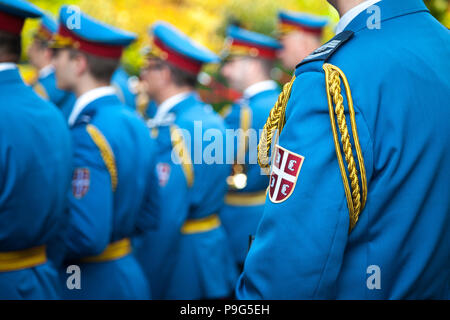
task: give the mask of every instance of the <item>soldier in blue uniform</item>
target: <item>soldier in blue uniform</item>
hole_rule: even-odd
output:
[[[450,31],[436,21],[421,0],[360,1],[352,7],[344,0],[331,2],[341,14],[336,37],[317,50],[297,66],[295,80],[285,86],[279,103],[273,109],[265,127],[267,132],[278,129],[281,133],[274,149],[270,187],[263,218],[248,256],[237,289],[237,298],[244,299],[449,299],[450,241],[450,135],[448,102],[450,98]],[[261,164],[267,169],[268,147],[274,136],[268,134],[263,137],[259,146]]]
[[[224,51],[225,59],[222,72],[231,87],[243,93],[243,97],[232,106],[224,114],[227,127],[236,131],[234,143],[229,142],[231,157],[234,163],[228,180],[229,191],[225,199],[225,205],[221,211],[221,218],[231,242],[237,264],[242,268],[247,253],[250,236],[254,235],[263,212],[268,182],[268,175],[261,174],[261,170],[257,162],[257,152],[256,148],[259,136],[272,107],[275,103],[280,92],[278,84],[270,78],[270,74],[273,68],[277,52],[280,48],[278,41],[265,35],[250,31],[234,26],[230,26],[227,31],[226,47]]]
[[[76,98],[74,94],[70,92],[62,90],[57,87],[55,72],[52,64],[53,50],[48,46],[54,34],[57,32],[58,26],[56,22],[53,18],[46,14],[41,18],[41,22],[36,32],[32,43],[28,51],[29,63],[38,70],[38,78],[33,85],[34,90],[43,98],[50,101],[59,108],[65,117],[67,119],[75,102]]]
[[[278,32],[282,48],[278,53],[278,57],[281,61],[284,67],[289,71],[293,71],[298,62],[305,58],[322,44],[323,32],[329,21],[328,17],[318,16],[313,14],[281,10],[278,15]]]
[[[153,187],[155,180],[152,169],[155,147],[145,124],[135,113],[120,102],[113,87],[109,86],[112,74],[118,66],[123,49],[135,39],[135,35],[104,24],[82,13],[79,17],[80,24],[78,28],[70,28],[73,12],[65,5],[60,12],[60,27],[53,45],[57,51],[54,62],[59,84],[62,88],[75,92],[78,98],[68,120],[74,146],[74,169],[71,192],[69,199],[70,210],[66,228],[60,233],[60,239],[53,250],[55,260],[62,260],[67,264],[79,265],[81,272],[81,290],[68,288],[64,292],[65,299],[149,299],[150,291],[144,273],[132,254],[130,238],[137,233],[156,227],[157,219],[157,204],[152,202]]]
[[[231,296],[238,276],[224,228],[218,215],[227,189],[226,180],[230,167],[224,164],[224,157],[222,148],[225,131],[223,120],[207,105],[201,101],[195,91],[197,76],[204,63],[217,63],[218,57],[211,52],[190,40],[187,36],[165,22],[157,22],[152,27],[152,49],[148,61],[148,65],[143,71],[141,77],[146,83],[148,96],[158,104],[157,112],[153,120],[148,122],[153,135],[157,137],[159,153],[156,167],[162,215],[159,230],[155,232],[150,232],[144,237],[136,241],[141,247],[135,251],[149,278],[154,297],[158,299],[213,299]],[[213,139],[219,147],[211,152],[211,141],[207,139]],[[216,158],[211,160],[206,154]]]
[[[61,114],[54,106],[43,100],[28,86],[23,81],[16,66],[21,54],[21,32],[25,19],[29,17],[35,18],[41,16],[42,12],[34,6],[24,1],[0,0],[0,7],[0,195],[0,299],[57,299],[59,290],[57,270],[47,259],[46,246],[58,229],[63,217],[66,197],[69,188],[71,175],[71,143],[69,131]]]

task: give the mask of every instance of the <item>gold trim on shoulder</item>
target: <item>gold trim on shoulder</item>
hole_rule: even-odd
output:
[[[38,82],[33,86],[33,90],[42,98],[46,100],[49,100],[49,97],[47,92],[43,85],[39,82]]]

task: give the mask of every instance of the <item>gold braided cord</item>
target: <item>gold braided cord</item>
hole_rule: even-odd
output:
[[[188,187],[192,187],[194,180],[194,172],[191,158],[190,153],[185,143],[184,138],[178,127],[173,124],[170,128],[171,138],[173,149],[181,162],[182,170],[185,176],[187,183]]]
[[[114,154],[108,142],[104,136],[98,128],[91,124],[88,124],[86,128],[88,133],[91,137],[93,141],[99,149],[103,160],[109,173],[111,178],[112,187],[113,193],[116,189],[118,184],[118,176],[116,164]]]
[[[337,156],[342,177],[350,215],[350,231],[354,228],[365,205],[367,197],[367,184],[365,167],[357,131],[355,113],[350,89],[348,81],[344,73],[337,67],[330,64],[325,64],[323,68],[325,72],[326,84],[330,118],[335,146]],[[352,150],[352,146],[345,116],[344,101],[341,91],[341,77],[346,91],[354,141],[358,159],[361,176],[361,190],[360,187],[358,173]],[[336,120],[333,114],[336,114],[341,140],[349,177],[348,179],[341,151],[341,147],[336,126]],[[333,105],[335,105],[335,109],[333,111]]]
[[[261,168],[268,173],[270,167],[269,160],[270,150],[274,133],[278,130],[278,134],[280,134],[284,126],[285,118],[285,113],[286,107],[290,97],[293,84],[295,80],[295,75],[290,82],[284,85],[283,89],[270,113],[265,125],[264,124],[263,130],[258,147],[258,162]]]

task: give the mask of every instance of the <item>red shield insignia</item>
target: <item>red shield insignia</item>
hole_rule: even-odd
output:
[[[80,199],[84,197],[87,193],[89,189],[90,183],[90,172],[88,168],[76,168],[74,171],[72,182],[72,191],[73,195],[76,199]]]
[[[277,145],[274,152],[274,162],[272,166],[272,171],[270,179],[269,192],[269,198],[274,203],[280,203],[286,201],[291,195],[295,188],[300,171],[304,161],[304,157],[294,153]]]
[[[169,164],[165,163],[158,163],[156,167],[157,175],[160,187],[165,187],[167,184],[170,177],[171,168]]]

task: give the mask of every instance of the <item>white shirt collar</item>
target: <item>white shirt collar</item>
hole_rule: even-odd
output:
[[[262,81],[254,84],[250,86],[244,91],[243,96],[244,99],[249,99],[258,94],[265,91],[277,89],[278,85],[275,81],[271,80],[265,80],[267,81]]]
[[[342,32],[359,14],[373,5],[381,1],[382,0],[367,0],[362,3],[356,6],[343,15],[340,20],[336,27],[335,31],[336,35]]]
[[[0,72],[8,70],[15,69],[17,68],[17,65],[13,63],[0,63]]]
[[[50,64],[42,68],[39,72],[39,78],[44,78],[46,77],[54,71],[54,66]]]
[[[164,119],[169,112],[173,108],[188,97],[188,96],[192,94],[191,90],[190,92],[185,92],[177,94],[167,99],[163,102],[157,107],[157,111],[154,118],[155,122],[157,122]]]
[[[76,101],[73,109],[70,115],[68,120],[69,126],[73,126],[73,125],[85,107],[94,101],[105,96],[116,95],[116,90],[111,86],[105,86],[103,87],[95,88],[85,93],[79,97]]]

